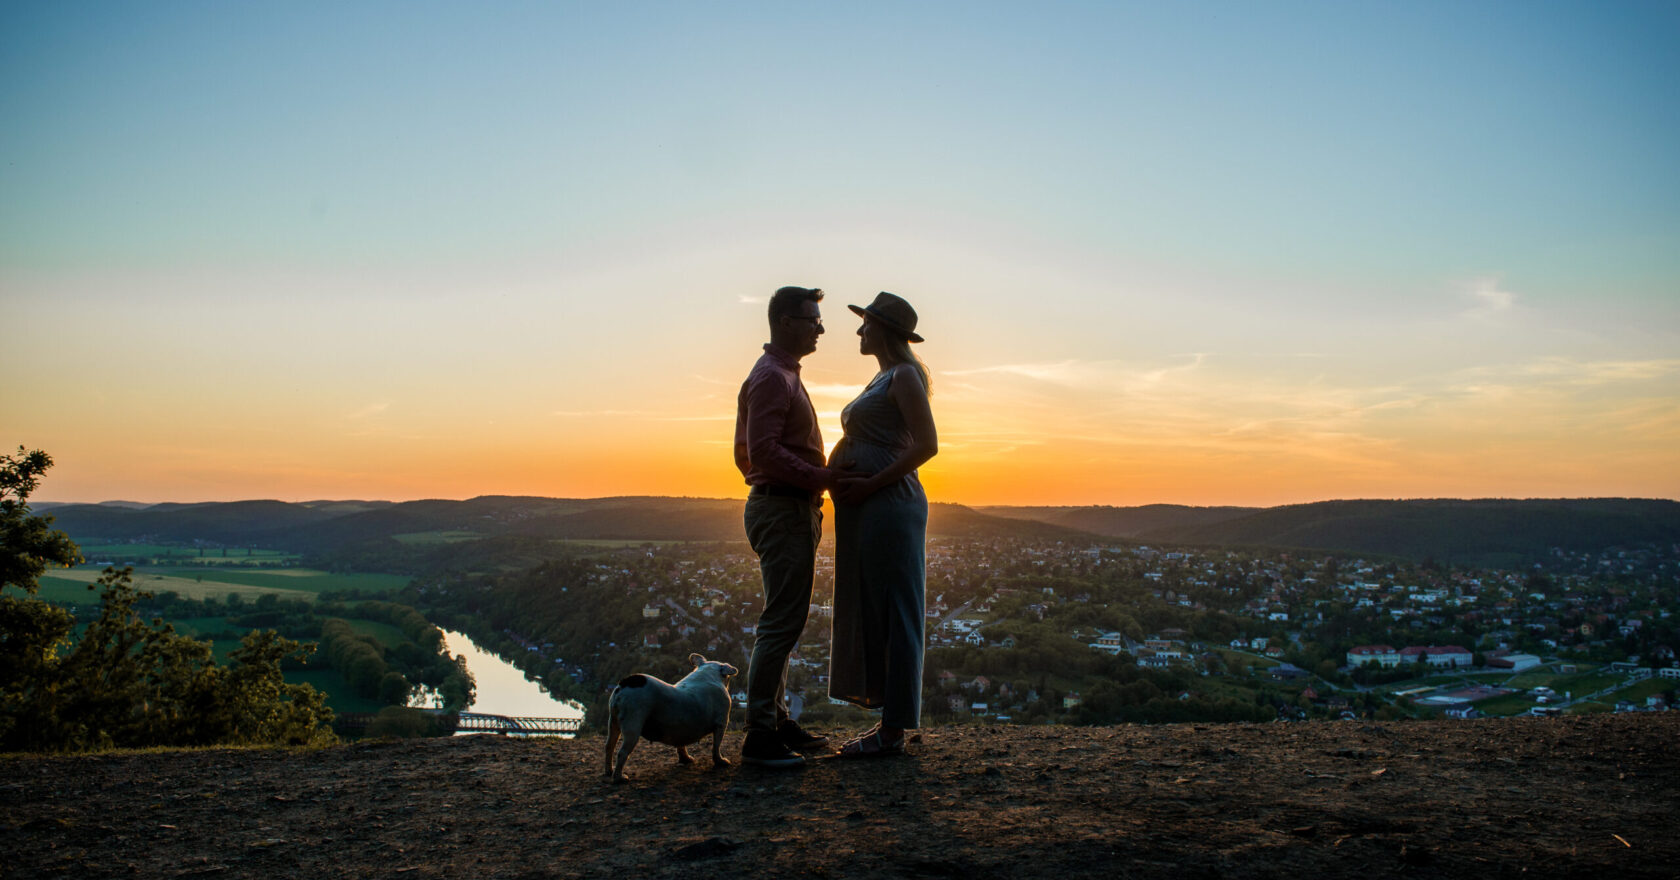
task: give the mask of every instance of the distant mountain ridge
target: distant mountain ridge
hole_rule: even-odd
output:
[[[1001,516],[1026,516],[1110,536],[1154,543],[1229,546],[1259,546],[1370,554],[1491,565],[1539,562],[1554,549],[1592,554],[1617,546],[1680,542],[1680,502],[1658,499],[1599,498],[1595,499],[1493,499],[1343,500],[1265,508],[1198,508],[1159,504],[1135,508],[981,508],[984,512]]]
[[[984,514],[1009,518],[1036,520],[1105,536],[1134,538],[1167,528],[1209,525],[1254,514],[1264,508],[1234,507],[1195,507],[1165,504],[1153,504],[1135,507],[1090,506],[1080,507],[1020,507],[982,506],[975,509]]]
[[[483,496],[466,500],[426,500],[407,502],[283,502],[271,500],[185,504],[165,503],[139,509],[98,504],[55,505],[42,511],[55,518],[55,526],[82,542],[117,541],[208,542],[229,545],[257,545],[301,552],[325,551],[356,543],[418,533],[454,532],[485,536],[518,536],[561,539],[743,541],[743,500],[632,496],[594,499],[564,499],[510,496]],[[1053,523],[990,516],[953,503],[930,505],[929,530],[933,535],[1056,540],[1094,540],[1096,536]]]
[[[1105,538],[1159,544],[1277,547],[1495,565],[1540,562],[1554,549],[1595,553],[1611,547],[1656,543],[1680,543],[1680,501],[1606,498],[1602,499],[1348,500],[1262,508],[1149,505],[1134,507],[981,507],[933,503],[928,527],[932,535],[992,539],[1091,541]],[[519,496],[483,496],[467,500],[282,502],[274,500],[159,504],[138,508],[123,504],[41,505],[76,540],[191,542],[263,546],[302,552],[327,551],[353,544],[431,532],[585,540],[649,540],[742,541],[742,500],[637,496],[590,499],[565,499]]]

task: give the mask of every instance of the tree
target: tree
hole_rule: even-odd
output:
[[[306,657],[314,648],[281,637],[271,630],[248,633],[226,667],[215,665],[209,644],[182,636],[160,620],[143,621],[134,604],[151,596],[132,587],[130,570],[107,569],[96,585],[102,588],[100,615],[74,643],[62,637],[21,675],[9,677],[0,707],[0,750],[70,751],[97,748],[229,744],[311,745],[333,741],[330,712],[321,693],[308,685],[285,683],[280,663],[289,656]]]
[[[307,685],[287,685],[280,674],[280,661],[295,654],[305,656],[313,649],[269,632],[251,633],[225,669],[214,664],[209,644],[178,635],[160,619],[142,620],[134,606],[152,595],[133,589],[131,570],[107,569],[92,588],[100,588],[101,612],[78,639],[70,638],[75,622],[70,613],[33,598],[0,595],[0,751],[216,744],[304,744],[331,741],[331,714],[321,694]],[[67,535],[49,530],[50,519],[30,515],[26,499],[51,461],[43,452],[0,457],[0,577],[0,588],[13,585],[32,595],[47,565],[71,565],[82,557]]]
[[[48,566],[67,567],[83,561],[79,549],[65,533],[50,528],[52,517],[32,515],[26,500],[37,486],[40,475],[53,465],[50,456],[41,450],[27,451],[20,445],[17,455],[0,455],[0,590],[13,585],[31,596],[38,591],[38,580]]]

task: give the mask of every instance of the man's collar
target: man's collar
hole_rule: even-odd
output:
[[[793,371],[800,371],[800,359],[771,342],[764,344],[763,348],[772,358]]]

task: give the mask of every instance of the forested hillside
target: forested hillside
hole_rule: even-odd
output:
[[[1461,500],[1331,501],[1262,509],[1165,505],[1133,507],[972,507],[936,503],[930,507],[929,533],[943,537],[1082,541],[1097,536],[1160,544],[1286,547],[1484,565],[1521,565],[1541,561],[1555,550],[1594,554],[1611,548],[1680,541],[1680,502],[1648,499]],[[139,509],[112,505],[69,505],[50,508],[57,526],[79,541],[126,541],[268,547],[298,553],[345,553],[384,558],[414,555],[395,546],[491,538],[508,539],[634,541],[742,541],[742,500],[647,497],[585,499],[485,496],[462,501],[284,503],[277,501],[155,505]]]
[[[1136,538],[1168,528],[1209,525],[1247,516],[1263,509],[1244,507],[1198,507],[1164,504],[1153,504],[1134,507],[1091,506],[1077,507],[1033,506],[1024,507],[988,506],[976,508],[981,512],[992,516],[1039,521],[1110,537]]]
[[[1680,542],[1680,503],[1664,500],[1622,499],[1336,501],[1272,508],[1223,522],[1152,529],[1145,537],[1150,540],[1198,544],[1292,547],[1355,552],[1485,565],[1512,565],[1537,562],[1556,549],[1578,553],[1596,553],[1610,547]]]
[[[1154,543],[1296,548],[1494,566],[1540,562],[1555,550],[1594,554],[1610,548],[1680,541],[1680,502],[1651,499],[1335,500],[1262,509],[1223,507],[1209,509],[1160,504],[1134,508],[1064,507],[981,508],[988,514],[1030,518],[1104,535]]]
[[[421,544],[438,537],[453,540],[530,537],[546,539],[636,541],[743,541],[742,500],[646,497],[575,499],[485,496],[464,501],[430,500],[399,503],[255,501],[183,505],[162,504],[140,509],[102,505],[69,505],[50,508],[56,526],[80,541],[141,541],[266,547],[302,553],[322,553],[397,539]],[[958,537],[1019,537],[1039,540],[1090,537],[1060,524],[990,516],[960,505],[934,504],[930,510],[930,533]]]

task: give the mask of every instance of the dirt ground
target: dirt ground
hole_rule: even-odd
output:
[[[1569,718],[1450,722],[1131,726],[1107,728],[930,728],[907,756],[869,761],[822,760],[796,770],[712,769],[703,746],[696,765],[678,766],[672,749],[643,742],[631,757],[629,785],[605,782],[601,739],[525,740],[486,737],[362,743],[312,751],[215,749],[62,757],[0,756],[0,877],[148,877],[957,877],[1254,878],[1268,877],[1674,877],[1680,862],[1680,712]]]

